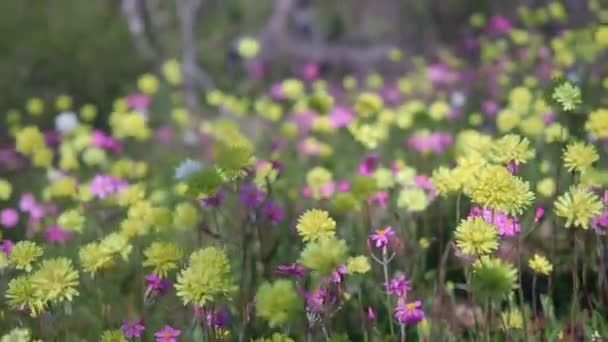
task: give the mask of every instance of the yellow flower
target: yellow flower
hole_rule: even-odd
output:
[[[578,186],[571,186],[567,193],[564,194],[557,199],[554,204],[557,216],[565,218],[566,222],[565,226],[568,228],[573,225],[585,229],[589,228],[589,220],[600,213],[603,208],[603,205],[599,197],[579,184]]]
[[[480,217],[469,217],[460,223],[455,232],[456,243],[459,249],[466,254],[474,256],[488,254],[496,250],[498,246],[498,233],[496,227],[486,221]]]
[[[16,150],[21,153],[25,155],[31,155],[38,149],[45,146],[44,137],[38,128],[34,126],[28,126],[20,130],[16,135]]]
[[[603,48],[608,47],[608,25],[603,25],[597,29],[594,35],[594,38],[597,45],[601,48]]]
[[[315,167],[309,171],[306,176],[306,182],[312,194],[312,198],[318,199],[322,197],[322,189],[332,181],[332,173],[328,170],[322,167]]]
[[[515,110],[515,111],[523,114],[528,112],[531,103],[533,98],[532,94],[529,89],[519,86],[521,87],[516,87],[512,89],[509,95],[509,107]]]
[[[24,270],[29,273],[32,269],[32,265],[43,253],[42,248],[38,246],[33,242],[25,240],[17,242],[12,249],[9,256],[9,260],[12,266],[20,270]]]
[[[169,242],[153,242],[144,252],[145,259],[143,263],[143,267],[153,267],[154,273],[164,278],[166,277],[169,271],[177,268],[179,262],[183,256],[183,252],[176,244]]]
[[[371,266],[370,266],[368,258],[365,256],[361,255],[361,256],[352,257],[348,259],[346,264],[347,270],[349,274],[362,274],[366,273],[370,270]]]
[[[556,184],[553,178],[549,177],[541,179],[537,184],[537,188],[536,189],[538,193],[547,198],[551,197],[555,194],[556,188]]]
[[[169,83],[175,86],[181,84],[182,80],[182,72],[180,63],[175,59],[171,59],[164,62],[162,66],[162,71],[165,78]]]
[[[524,163],[534,157],[535,153],[534,149],[530,147],[530,143],[528,139],[515,134],[509,134],[504,136],[495,142],[492,147],[492,158],[498,163],[505,163],[514,162],[517,164]]]
[[[597,110],[590,113],[588,118],[585,124],[585,128],[594,139],[603,139],[608,137],[608,109],[602,108]]]
[[[424,190],[419,188],[415,188],[411,189],[405,189],[400,191],[397,202],[397,207],[402,207],[406,209],[411,212],[420,212],[426,209],[429,203],[429,200]]]
[[[0,200],[5,200],[9,199],[12,193],[12,186],[10,182],[4,179],[0,178]]]
[[[335,234],[335,228],[336,224],[326,211],[315,209],[311,209],[302,214],[298,219],[298,222],[296,228],[299,234],[305,242],[316,241],[325,237],[333,237]]]
[[[569,129],[556,122],[555,122],[548,125],[545,130],[545,141],[548,143],[558,142],[562,142],[566,141],[569,137]]]
[[[445,197],[452,193],[455,193],[459,191],[461,187],[461,184],[456,178],[453,171],[445,167],[440,167],[433,171],[431,179],[434,186],[437,191],[440,195]]]
[[[249,37],[245,37],[240,39],[238,43],[237,49],[240,56],[245,59],[250,59],[255,57],[259,53],[260,47],[258,41],[254,39]]]
[[[29,276],[19,276],[14,278],[8,283],[8,287],[6,291],[6,296],[9,307],[20,310],[29,309],[31,317],[35,317],[40,313],[46,309],[46,303],[37,294]]]
[[[450,109],[447,103],[443,101],[437,101],[433,103],[432,103],[429,108],[429,115],[431,119],[435,121],[439,121],[445,118],[448,114]]]
[[[360,94],[356,100],[355,107],[355,111],[362,117],[369,117],[377,113],[382,109],[384,104],[382,98],[378,95],[374,93],[369,92],[365,92]]]
[[[60,111],[65,111],[71,108],[72,104],[72,98],[68,95],[62,94],[64,95],[60,95],[56,98],[55,105],[56,109]]]
[[[82,232],[84,228],[86,221],[85,217],[79,209],[72,209],[65,211],[59,216],[58,220],[58,224],[63,228],[77,232]]]
[[[86,104],[81,107],[80,111],[80,115],[83,120],[87,122],[91,122],[96,118],[98,110],[97,109],[94,104]]]
[[[552,264],[548,261],[545,257],[538,254],[534,254],[534,256],[529,260],[528,264],[529,266],[535,273],[543,275],[548,275],[552,272],[553,268]]]
[[[53,157],[53,151],[50,149],[45,147],[41,147],[41,148],[36,149],[33,154],[32,160],[32,164],[37,167],[46,168],[50,167],[52,163]]]
[[[52,259],[43,261],[38,271],[34,272],[31,276],[31,281],[37,295],[46,302],[59,303],[66,300],[71,301],[73,297],[78,295],[79,293],[76,289],[79,277],[78,273],[74,268],[70,259],[62,257]]]
[[[130,245],[128,239],[124,236],[117,232],[113,232],[115,233],[111,233],[101,240],[99,246],[101,250],[104,254],[111,255],[119,255],[126,261],[129,255],[132,250],[132,245]]]
[[[79,260],[83,271],[87,272],[93,275],[99,270],[109,268],[113,263],[112,254],[105,250],[100,247],[102,246],[98,243],[90,243],[83,246],[79,248]]]
[[[574,171],[578,171],[580,172],[585,170],[589,167],[596,161],[600,158],[594,146],[583,142],[573,142],[566,146],[563,153],[562,157],[564,162],[564,165],[570,172]]]
[[[155,75],[148,73],[142,75],[139,79],[137,83],[139,90],[146,94],[151,95],[155,94],[158,90],[159,86],[159,82],[157,77]]]
[[[511,329],[518,330],[523,328],[523,317],[522,312],[517,309],[512,309],[514,310],[509,310],[501,313],[501,327],[504,331],[504,329]]]
[[[196,208],[192,204],[185,202],[179,204],[175,207],[174,214],[173,218],[174,224],[177,228],[183,230],[193,228],[198,222],[198,212]]]
[[[42,114],[44,110],[44,101],[40,98],[31,98],[27,101],[26,106],[26,108],[28,112],[34,116],[38,116]]]
[[[499,131],[503,133],[513,130],[520,123],[521,119],[520,115],[513,111],[508,109],[500,111],[496,119],[496,124]]]

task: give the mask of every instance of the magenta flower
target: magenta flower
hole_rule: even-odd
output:
[[[171,286],[171,282],[169,280],[161,278],[161,277],[153,273],[144,276],[147,283],[147,292],[153,292],[159,294],[163,294],[168,291]]]
[[[215,195],[206,197],[207,198],[202,199],[202,203],[204,207],[211,208],[218,208],[223,203],[224,195],[224,191],[220,189]]]
[[[509,216],[501,211],[488,209],[483,209],[479,207],[473,207],[470,212],[468,216],[475,216],[482,217],[486,222],[494,224],[498,231],[501,236],[513,236],[520,232],[521,228],[520,224],[517,219],[517,218]]]
[[[394,311],[394,315],[397,320],[400,324],[409,325],[414,325],[418,323],[424,319],[424,313],[421,309],[422,305],[420,301],[416,301],[406,304],[404,300],[399,300],[398,304]]]
[[[375,246],[379,248],[387,246],[390,238],[395,235],[394,230],[389,225],[387,228],[381,229],[376,230],[369,238],[373,241],[375,242]]]
[[[19,217],[17,210],[16,210],[12,208],[7,208],[0,211],[0,225],[6,228],[12,228],[18,223]]]
[[[348,126],[353,119],[354,115],[352,111],[348,108],[343,106],[335,106],[331,112],[329,113],[329,117],[331,124],[334,128],[338,128]]]
[[[371,195],[367,200],[368,204],[372,205],[373,204],[378,204],[381,208],[386,208],[389,199],[389,195],[388,191],[380,191]]]
[[[241,202],[251,209],[256,208],[261,204],[265,196],[264,192],[260,191],[255,185],[251,184],[242,185],[240,198]]]
[[[127,183],[120,179],[110,175],[98,174],[92,179],[90,186],[90,192],[98,198],[103,199],[116,192],[126,187]]]
[[[73,234],[71,231],[63,229],[57,225],[51,225],[45,229],[45,239],[49,242],[54,242],[61,243],[67,241],[72,238]]]
[[[22,193],[19,203],[19,208],[22,212],[26,212],[29,213],[33,208],[37,206],[37,202],[33,194],[31,193],[24,193],[23,195]]]
[[[363,158],[359,164],[358,170],[359,174],[364,175],[370,175],[376,170],[379,165],[379,157],[375,154],[371,154],[364,157]]]
[[[344,277],[347,273],[348,271],[346,265],[342,264],[337,267],[335,271],[333,271],[330,277],[330,280],[335,283],[340,283],[342,282]]]
[[[10,255],[12,249],[14,245],[14,244],[12,241],[8,240],[2,240],[0,243],[0,251],[4,252],[7,256]]]
[[[282,220],[283,216],[283,209],[272,202],[270,201],[269,201],[265,203],[264,210],[264,214],[265,218],[271,222],[272,224],[276,224]]]
[[[376,317],[376,315],[374,309],[370,306],[367,308],[366,317],[369,321],[375,321]]]
[[[535,215],[534,222],[536,223],[540,222],[543,218],[545,213],[545,209],[544,208],[539,206],[535,210]]]
[[[166,326],[161,330],[155,333],[154,335],[156,338],[156,342],[177,342],[177,338],[181,333],[181,331],[172,327],[168,325],[164,325]]]
[[[389,280],[388,284],[385,284],[386,289],[387,293],[392,295],[396,295],[401,298],[405,298],[407,295],[407,293],[410,289],[410,283],[403,274],[398,274],[393,278]]]
[[[136,338],[140,337],[142,333],[145,329],[142,319],[137,319],[131,320],[125,319],[121,328],[126,338]]]
[[[509,20],[506,18],[500,15],[494,15],[489,19],[488,23],[487,28],[490,32],[498,34],[503,34],[507,33],[511,30],[512,26]]]
[[[122,146],[120,142],[110,135],[107,134],[100,130],[93,130],[91,137],[91,142],[93,146],[101,148],[106,150],[110,150],[116,153],[122,153]]]
[[[298,263],[293,263],[291,264],[278,266],[275,272],[275,274],[282,276],[291,277],[295,277],[293,278],[299,279],[303,278],[310,270],[304,266]]]

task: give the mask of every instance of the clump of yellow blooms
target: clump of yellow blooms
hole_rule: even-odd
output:
[[[298,222],[296,228],[299,234],[305,242],[314,241],[327,237],[333,237],[335,233],[336,222],[332,219],[326,211],[315,209],[311,209],[302,214],[298,219]]]
[[[529,260],[528,265],[536,274],[544,275],[548,275],[552,272],[553,268],[552,264],[547,259],[547,258],[543,256],[538,254],[534,254],[534,256]]]
[[[588,190],[584,186],[578,185],[579,186],[574,185],[564,194],[557,198],[554,204],[556,216],[563,217],[566,221],[565,226],[568,228],[572,226],[579,227],[585,229],[589,228],[589,223],[592,218],[600,213],[603,208],[603,204],[598,196]]]
[[[487,222],[482,217],[471,217],[462,221],[456,229],[455,234],[456,244],[463,253],[474,256],[478,256],[488,254],[494,251],[498,248],[498,231],[493,225]]]
[[[589,168],[593,163],[599,159],[599,156],[594,146],[583,142],[573,142],[566,146],[563,152],[562,159],[563,157],[564,165],[570,172],[575,171],[582,172]]]

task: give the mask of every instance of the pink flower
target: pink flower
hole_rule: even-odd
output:
[[[319,66],[318,64],[313,62],[308,62],[310,63],[306,63],[302,69],[302,76],[305,80],[310,81],[314,80],[315,79],[319,76]]]
[[[100,130],[93,130],[91,137],[91,142],[93,146],[101,148],[112,151],[116,153],[122,153],[122,146],[118,140]]]
[[[420,301],[416,301],[406,304],[405,301],[400,299],[397,306],[394,311],[394,315],[397,320],[400,324],[409,325],[414,325],[418,323],[423,320],[424,316],[424,312],[420,309],[422,305]]]
[[[57,225],[54,225],[47,227],[45,231],[45,237],[47,241],[52,242],[57,242],[59,243],[64,242],[72,238],[73,233],[71,231],[63,229]]]
[[[156,342],[177,342],[177,338],[181,333],[181,331],[172,327],[168,325],[164,325],[166,326],[161,330],[155,333],[154,335],[156,338]]]
[[[7,256],[10,255],[12,249],[14,245],[14,244],[12,241],[8,240],[2,240],[0,244],[0,251],[4,252]]]
[[[23,195],[22,193],[19,203],[19,209],[24,212],[28,212],[29,213],[37,204],[37,202],[33,194],[29,193],[24,193]]]
[[[149,108],[151,101],[151,100],[150,96],[143,94],[137,93],[129,95],[126,99],[127,105],[132,108],[132,109],[145,111]]]
[[[350,183],[347,181],[340,181],[338,184],[338,190],[341,192],[348,192],[350,189]]]
[[[536,223],[540,222],[543,218],[544,217],[545,209],[544,208],[539,206],[539,207],[536,208],[535,213],[535,217],[534,222]]]
[[[371,155],[364,156],[360,162],[359,165],[358,170],[359,174],[364,175],[370,175],[376,170],[379,165],[379,157],[375,154],[369,154]]]
[[[103,199],[116,192],[126,187],[127,183],[120,179],[113,176],[102,174],[98,174],[92,179],[90,186],[90,190],[92,194],[101,199]]]
[[[329,114],[329,117],[331,124],[334,128],[338,128],[347,126],[353,120],[354,116],[353,112],[348,108],[344,106],[335,106]]]
[[[128,319],[125,319],[121,328],[123,332],[125,337],[128,338],[139,338],[144,330],[145,330],[142,319],[126,320]]]
[[[406,298],[407,294],[410,289],[410,283],[403,274],[397,274],[394,278],[390,279],[388,283],[385,285],[387,293],[390,294],[395,295],[401,298]]]
[[[501,236],[513,236],[520,232],[520,225],[516,217],[511,217],[501,211],[488,209],[483,209],[479,207],[473,207],[470,212],[468,216],[475,216],[482,217],[486,222],[491,223],[495,225],[498,231]]]
[[[15,226],[18,222],[19,218],[18,211],[12,208],[7,208],[0,211],[0,225],[1,225],[6,228],[11,228]]]
[[[502,16],[498,15],[494,15],[489,19],[488,23],[487,28],[490,32],[498,34],[503,34],[507,33],[511,30],[512,26],[509,20],[506,18]]]
[[[376,315],[374,309],[370,306],[369,306],[366,311],[366,318],[370,321],[374,321],[376,319]]]
[[[368,204],[378,204],[381,208],[386,208],[388,203],[389,197],[389,193],[386,191],[378,191],[370,196],[367,200]]]
[[[175,135],[172,128],[169,126],[162,126],[164,127],[160,127],[156,130],[155,135],[156,139],[163,143],[167,143],[171,142],[174,138]]]
[[[392,227],[388,226],[387,228],[381,229],[376,230],[370,237],[371,240],[375,242],[376,247],[384,247],[389,244],[388,243],[390,238],[395,235],[394,231],[393,231]]]

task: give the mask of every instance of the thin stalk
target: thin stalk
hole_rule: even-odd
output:
[[[575,257],[573,270],[572,274],[573,284],[573,297],[572,297],[570,317],[571,321],[571,334],[575,337],[576,321],[576,315],[578,307],[579,289],[578,269],[579,255],[579,246],[576,232],[574,232],[574,257]]]
[[[394,328],[394,324],[391,306],[390,294],[386,290],[386,299],[385,304],[390,321],[390,328],[391,336],[395,336]],[[384,278],[385,282],[385,286],[388,286],[389,282],[388,267],[387,251],[386,246],[383,247],[382,256],[382,262]]]
[[[521,309],[523,320],[523,329],[526,342],[529,339],[527,322],[528,318],[526,313],[524,297],[523,293],[521,265],[521,253],[520,249],[521,247],[522,239],[521,237],[517,239],[517,258],[518,280],[518,292]]]
[[[532,314],[534,318],[536,317],[537,313],[537,304],[536,300],[537,296],[536,297],[537,283],[537,275],[535,274],[533,275],[532,284],[532,302],[533,312]]]
[[[404,324],[400,324],[400,341],[402,342],[406,342],[406,331],[405,326]]]

